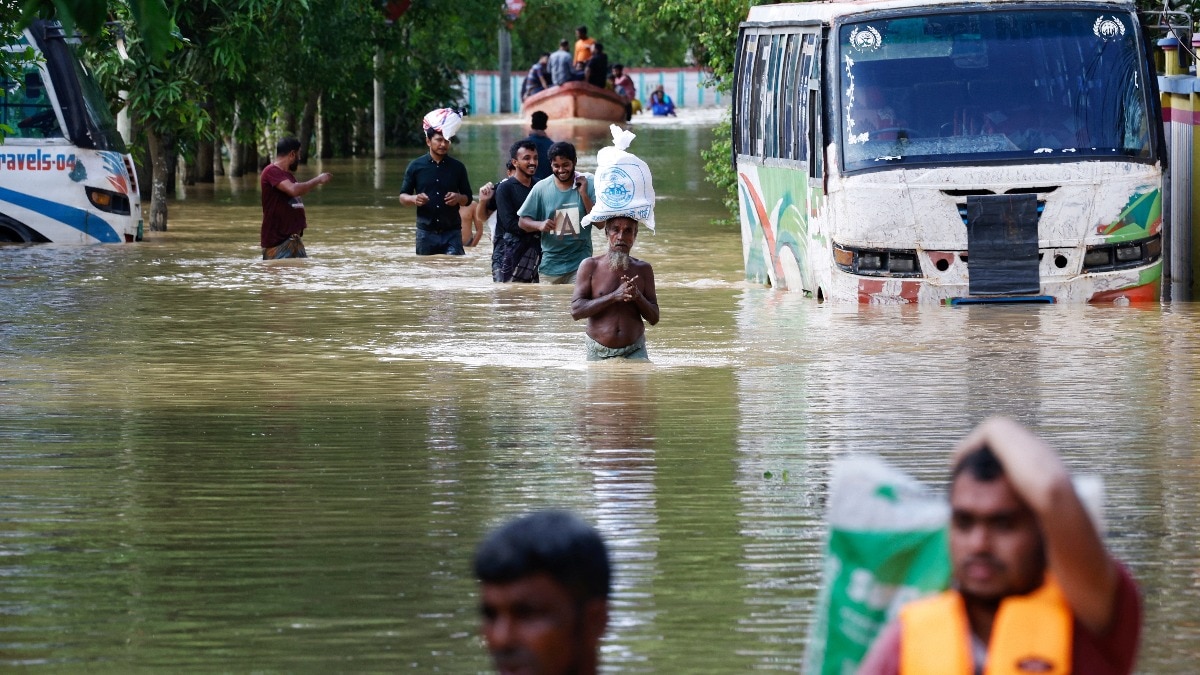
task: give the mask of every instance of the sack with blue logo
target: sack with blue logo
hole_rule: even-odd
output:
[[[595,176],[596,202],[588,215],[582,219],[583,225],[597,224],[602,228],[603,222],[615,217],[629,217],[653,231],[655,227],[654,212],[655,195],[650,170],[646,163],[626,150],[636,135],[614,124],[610,126],[614,144],[600,150],[597,155],[598,166]]]

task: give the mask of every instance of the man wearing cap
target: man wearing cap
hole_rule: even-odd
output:
[[[546,130],[548,122],[548,115],[542,111],[534,111],[531,116],[531,134],[526,138],[536,146],[538,164],[536,172],[533,177],[533,181],[537,182],[551,175],[550,162],[548,154],[549,149],[555,142],[548,137]]]
[[[613,358],[648,359],[645,343],[645,322],[656,325],[660,315],[656,295],[652,266],[647,262],[634,258],[630,254],[638,232],[638,222],[627,216],[617,216],[604,221],[604,231],[609,243],[609,252],[583,260],[579,268],[571,305],[573,320],[588,319],[585,339],[589,361]]]
[[[541,232],[542,259],[539,269],[540,283],[561,284],[573,284],[579,264],[592,255],[591,226],[582,224],[583,216],[591,210],[596,198],[595,190],[588,175],[576,172],[576,148],[569,142],[556,142],[548,151],[553,176],[535,184],[528,197],[518,211],[520,228],[525,232]]]
[[[426,142],[429,152],[414,160],[407,167],[401,189],[400,202],[402,206],[415,206],[417,211],[416,255],[451,254],[464,255],[459,207],[471,204],[472,193],[466,168],[462,163],[448,155],[453,136],[461,123],[461,116],[447,109],[431,112],[425,119]]]
[[[648,359],[645,343],[645,322],[656,325],[660,317],[652,266],[630,255],[640,225],[654,231],[654,191],[649,166],[626,150],[636,135],[611,124],[614,144],[599,151],[597,155],[596,191],[600,200],[582,221],[585,225],[602,224],[609,246],[608,253],[585,259],[579,266],[571,307],[573,320],[588,318],[585,340],[589,361],[615,358]]]

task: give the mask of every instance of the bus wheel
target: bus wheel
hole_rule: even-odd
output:
[[[0,243],[49,243],[48,239],[36,231],[31,229],[22,223],[4,214],[0,214]]]

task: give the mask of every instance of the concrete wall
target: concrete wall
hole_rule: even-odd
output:
[[[651,91],[659,84],[664,85],[664,90],[673,100],[677,107],[697,107],[726,105],[728,97],[718,93],[714,85],[709,81],[705,72],[698,69],[636,69],[627,67],[626,72],[634,81],[638,97],[645,106]],[[468,109],[470,113],[478,115],[500,114],[500,77],[497,71],[472,71],[461,76],[463,98],[458,104]],[[511,110],[520,110],[519,93],[525,72],[511,76]]]

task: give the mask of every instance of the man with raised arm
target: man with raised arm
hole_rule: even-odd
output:
[[[1133,670],[1141,622],[1141,608],[1136,586],[1128,571],[1110,555],[1057,453],[1041,439],[1009,418],[988,418],[956,447],[950,494],[951,520],[949,536],[953,589],[907,604],[877,639],[860,668],[859,674],[1028,673],[1127,674]]]
[[[273,162],[265,167],[260,177],[261,197],[263,216],[260,232],[260,244],[263,249],[263,260],[307,257],[301,238],[306,227],[306,217],[302,197],[316,187],[328,183],[332,178],[330,173],[322,173],[308,181],[297,182],[293,172],[298,168],[301,142],[296,137],[285,137],[278,142],[276,156]]]

